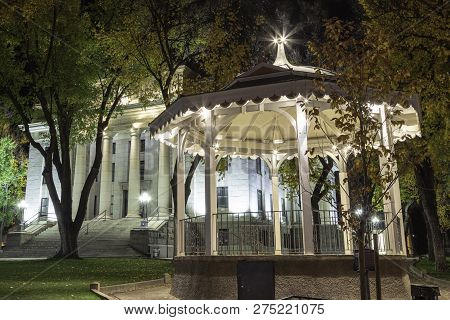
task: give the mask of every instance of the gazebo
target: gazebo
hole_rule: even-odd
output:
[[[287,59],[283,41],[277,41],[277,58],[273,64],[262,63],[239,75],[227,86],[220,91],[181,97],[155,119],[149,126],[151,136],[177,149],[177,191],[176,256],[176,276],[184,282],[200,281],[191,273],[200,268],[209,275],[212,261],[225,265],[232,261],[232,270],[240,259],[275,259],[281,271],[289,261],[314,261],[305,256],[326,257],[335,261],[340,257],[349,262],[354,251],[351,232],[342,230],[339,226],[337,213],[321,213],[322,220],[333,228],[324,228],[315,223],[311,206],[311,186],[309,174],[308,148],[314,147],[333,158],[339,169],[339,179],[344,182],[347,176],[344,158],[351,153],[347,146],[333,144],[328,137],[337,137],[340,133],[331,120],[334,115],[329,102],[330,95],[340,92],[332,72],[314,67],[291,65]],[[219,213],[217,209],[216,168],[218,159],[225,156],[262,159],[270,169],[272,189],[272,209],[263,213]],[[186,217],[184,186],[185,176],[185,153],[199,154],[205,158],[205,216],[195,217]],[[298,157],[299,169],[301,210],[295,211],[295,217],[287,220],[280,209],[278,171],[284,160]],[[418,103],[414,103],[402,112],[403,126],[397,128],[386,121],[387,103],[372,104],[373,115],[382,121],[379,143],[390,149],[397,141],[419,133]],[[383,234],[383,252],[388,256],[406,256],[399,186],[397,181],[391,188],[391,201],[385,203],[386,221],[394,220]],[[231,294],[211,293],[211,289],[200,290],[194,295],[175,287],[175,293],[184,298],[212,297],[235,297]],[[315,129],[308,121],[307,110],[312,107],[320,109],[319,116],[327,131]],[[348,184],[341,184],[340,203],[347,211],[350,207]],[[317,90],[316,81],[320,79],[325,90]],[[183,287],[179,281],[178,287]]]

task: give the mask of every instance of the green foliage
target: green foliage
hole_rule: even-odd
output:
[[[425,157],[430,157],[436,178],[436,189],[438,205],[438,211],[441,225],[445,228],[450,227],[449,206],[449,193],[450,177],[448,173],[449,145],[449,131],[450,113],[448,96],[450,96],[448,65],[449,52],[448,29],[448,3],[437,0],[426,1],[414,0],[389,1],[375,0],[359,0],[367,16],[367,24],[372,33],[380,34],[383,42],[389,49],[389,58],[386,62],[387,66],[400,72],[400,76],[393,89],[415,93],[419,95],[422,109],[421,136],[409,141],[405,147],[403,161],[408,164],[404,174],[411,175],[412,164],[421,162]]]
[[[280,167],[279,172],[280,180],[280,184],[284,189],[288,198],[292,200],[299,195],[299,189],[298,166],[298,162],[297,157],[289,160],[285,160]]]
[[[15,216],[18,213],[17,204],[23,197],[23,193],[26,181],[26,162],[22,154],[18,151],[18,147],[14,140],[9,137],[0,138],[0,222],[3,222],[4,226],[7,227],[12,224]]]
[[[216,171],[219,175],[219,180],[223,180],[225,177],[226,173],[230,167],[231,165],[232,158],[230,156],[226,156],[221,158],[217,161]]]
[[[339,186],[334,183],[334,178],[332,169],[323,180],[321,176],[324,174],[324,167],[322,161],[326,160],[315,157],[313,158],[309,158],[309,166],[310,170],[309,175],[311,185],[315,187],[320,183],[320,188],[314,188],[313,195],[319,200],[332,204],[333,193]],[[284,188],[287,198],[291,200],[299,196],[298,160],[297,157],[289,160],[285,160],[280,167],[279,171],[280,181],[280,185]],[[332,158],[327,160],[333,162]]]
[[[388,188],[397,178],[394,162],[395,152],[381,143],[379,134],[382,130],[382,124],[399,126],[403,123],[398,119],[402,111],[401,107],[380,110],[384,112],[386,119],[382,121],[379,115],[374,115],[374,111],[378,108],[379,101],[387,102],[392,106],[400,105],[409,107],[408,96],[399,93],[395,96],[391,94],[393,85],[399,80],[400,75],[388,67],[385,61],[389,58],[390,48],[381,42],[379,33],[368,32],[365,28],[333,19],[325,23],[325,38],[322,43],[310,43],[310,49],[317,58],[320,66],[335,72],[337,84],[341,92],[332,93],[329,100],[333,114],[331,121],[339,133],[335,138],[326,134],[327,128],[321,118],[319,108],[308,109],[308,114],[315,129],[320,130],[327,136],[331,145],[340,146],[337,150],[339,158],[346,162],[349,182],[351,191],[351,201],[353,208],[362,208],[363,215],[357,218],[350,212],[343,212],[350,222],[356,224],[361,220],[369,219],[381,205],[384,198],[389,198]],[[317,81],[318,90],[324,90],[324,81]],[[318,150],[311,150],[311,154],[317,154]],[[384,159],[382,166],[377,159]]]
[[[184,91],[186,94],[219,90],[229,83],[240,73],[249,68],[252,60],[252,45],[255,41],[255,35],[262,27],[265,22],[263,15],[255,14],[249,22],[248,14],[245,13],[245,4],[240,1],[224,1],[219,4],[213,15],[213,20],[209,22],[208,27],[203,34],[203,47],[197,59],[203,72],[186,79]]]

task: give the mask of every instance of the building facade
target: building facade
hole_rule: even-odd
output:
[[[169,212],[172,207],[172,198],[170,184],[176,158],[176,150],[150,137],[146,126],[165,108],[159,104],[144,110],[137,102],[127,105],[123,114],[112,120],[105,134],[103,144],[103,158],[100,172],[91,190],[86,217],[89,221],[102,213],[113,219],[142,216],[143,208],[139,201],[139,196],[145,192],[149,194],[150,200],[146,208],[149,216],[158,212]],[[227,167],[223,174],[217,174],[218,209],[222,212],[250,212],[273,211],[271,176],[267,164],[259,158],[230,158]],[[35,219],[38,215],[41,219],[56,219],[55,211],[42,175],[44,161],[39,151],[30,146],[25,200],[27,204],[24,214],[24,221]],[[77,145],[72,152],[73,214],[76,213],[80,193],[95,156],[95,145],[93,144]],[[187,204],[187,215],[192,216],[205,215],[204,163],[200,163],[194,175],[191,186],[192,191]],[[288,198],[283,189],[279,188],[283,211],[298,207],[298,200]],[[39,139],[47,129],[44,125],[35,124],[32,129],[33,136]],[[186,169],[188,171],[192,157],[186,156]],[[59,191],[58,178],[55,171],[54,176]]]

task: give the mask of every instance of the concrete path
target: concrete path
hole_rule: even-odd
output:
[[[170,294],[171,285],[167,285],[165,286],[159,286],[143,289],[128,292],[118,293],[114,294],[113,296],[120,300],[178,300]]]
[[[49,258],[45,257],[33,257],[31,258],[0,258],[0,262],[3,261],[21,261],[38,260],[45,260]]]

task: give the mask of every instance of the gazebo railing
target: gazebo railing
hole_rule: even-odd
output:
[[[280,220],[281,254],[304,254],[303,233],[303,218],[301,210],[287,210],[282,211],[238,212],[240,213],[224,212],[215,214],[217,238],[216,250],[218,255],[270,255],[275,253],[275,245],[274,218],[277,214]],[[345,254],[344,233],[339,223],[340,219],[338,212],[334,210],[318,210],[313,217],[313,237],[315,254]],[[206,250],[206,233],[205,216],[196,216],[183,219],[184,227],[185,251],[185,255],[204,255]],[[380,241],[380,245],[385,245],[389,241]]]
[[[343,231],[339,223],[341,219],[337,210],[318,210],[313,212],[313,216],[314,226],[313,230],[314,238],[314,248],[316,254],[344,254],[345,250],[344,245],[344,236]]]
[[[196,216],[194,217],[190,217],[182,220],[184,224],[185,242],[185,255],[204,255],[206,251],[206,231],[205,216]]]
[[[219,255],[247,255],[274,254],[274,226],[273,222],[274,212],[270,211],[263,211],[259,212],[221,213],[216,214],[217,231],[218,235],[217,242],[217,251]]]
[[[288,210],[284,211],[277,212],[280,216],[281,238],[281,249],[283,254],[304,254],[303,239],[303,230],[302,223],[303,219],[301,210]]]

